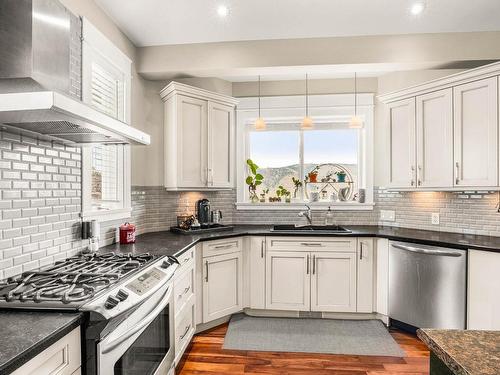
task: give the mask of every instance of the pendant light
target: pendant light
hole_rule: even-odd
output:
[[[352,116],[349,122],[349,128],[354,129],[359,129],[363,128],[363,122],[361,118],[357,114],[357,75],[355,72],[354,79],[354,116]]]
[[[308,74],[306,74],[305,85],[306,92],[305,99],[305,116],[301,124],[301,129],[304,130],[308,130],[313,128],[313,121],[311,117],[309,117],[308,98]]]
[[[266,128],[266,124],[264,120],[261,116],[261,78],[259,74],[258,79],[258,119],[255,121],[254,126],[256,130],[265,130]]]

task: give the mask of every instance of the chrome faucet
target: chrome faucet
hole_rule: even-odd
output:
[[[300,211],[298,214],[299,217],[306,217],[306,218],[308,221],[309,225],[312,225],[312,211],[310,206],[306,204],[305,206],[307,207],[307,211]]]

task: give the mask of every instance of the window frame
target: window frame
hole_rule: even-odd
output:
[[[237,198],[236,209],[241,210],[295,210],[303,208],[306,203],[316,210],[327,210],[330,205],[333,210],[373,210],[373,149],[374,95],[370,93],[358,94],[358,103],[357,114],[364,119],[364,127],[358,131],[358,186],[366,189],[366,196],[365,203],[351,202],[325,202],[259,203],[252,203],[248,201],[248,193],[244,181],[247,174],[245,163],[249,156],[249,134],[258,115],[258,98],[253,97],[241,98],[236,110],[237,116],[237,184]],[[339,124],[339,128],[346,128],[353,112],[354,94],[331,94],[329,95],[309,95],[309,106],[310,114],[317,125],[326,124]],[[298,129],[304,115],[305,96],[281,96],[277,97],[261,97],[261,112],[268,125],[279,124],[290,124],[289,127]],[[303,162],[303,143],[299,147],[299,163]],[[300,141],[303,142],[303,136],[299,136]]]
[[[132,61],[94,26],[87,19],[82,18],[82,101],[90,106],[92,95],[92,66],[94,62],[104,68],[109,68],[116,72],[123,74],[123,96],[121,103],[124,113],[119,113],[117,119],[130,125],[131,109]],[[92,206],[91,188],[92,180],[92,145],[84,145],[82,149],[82,220],[91,220],[96,219],[102,222],[129,218],[131,214],[131,170],[130,145],[116,145],[119,149],[117,153],[118,172],[117,174],[119,198],[114,208],[99,210],[94,210]]]

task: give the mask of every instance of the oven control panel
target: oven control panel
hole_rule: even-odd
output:
[[[166,274],[155,267],[154,267],[139,276],[131,282],[126,285],[126,287],[135,293],[140,296],[146,293],[157,285],[163,279],[167,276]]]

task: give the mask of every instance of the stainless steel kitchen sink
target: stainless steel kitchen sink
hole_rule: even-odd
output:
[[[300,226],[296,225],[274,225],[271,230],[274,232],[309,232],[330,233],[343,234],[351,233],[351,231],[341,226],[335,225],[304,225]]]

